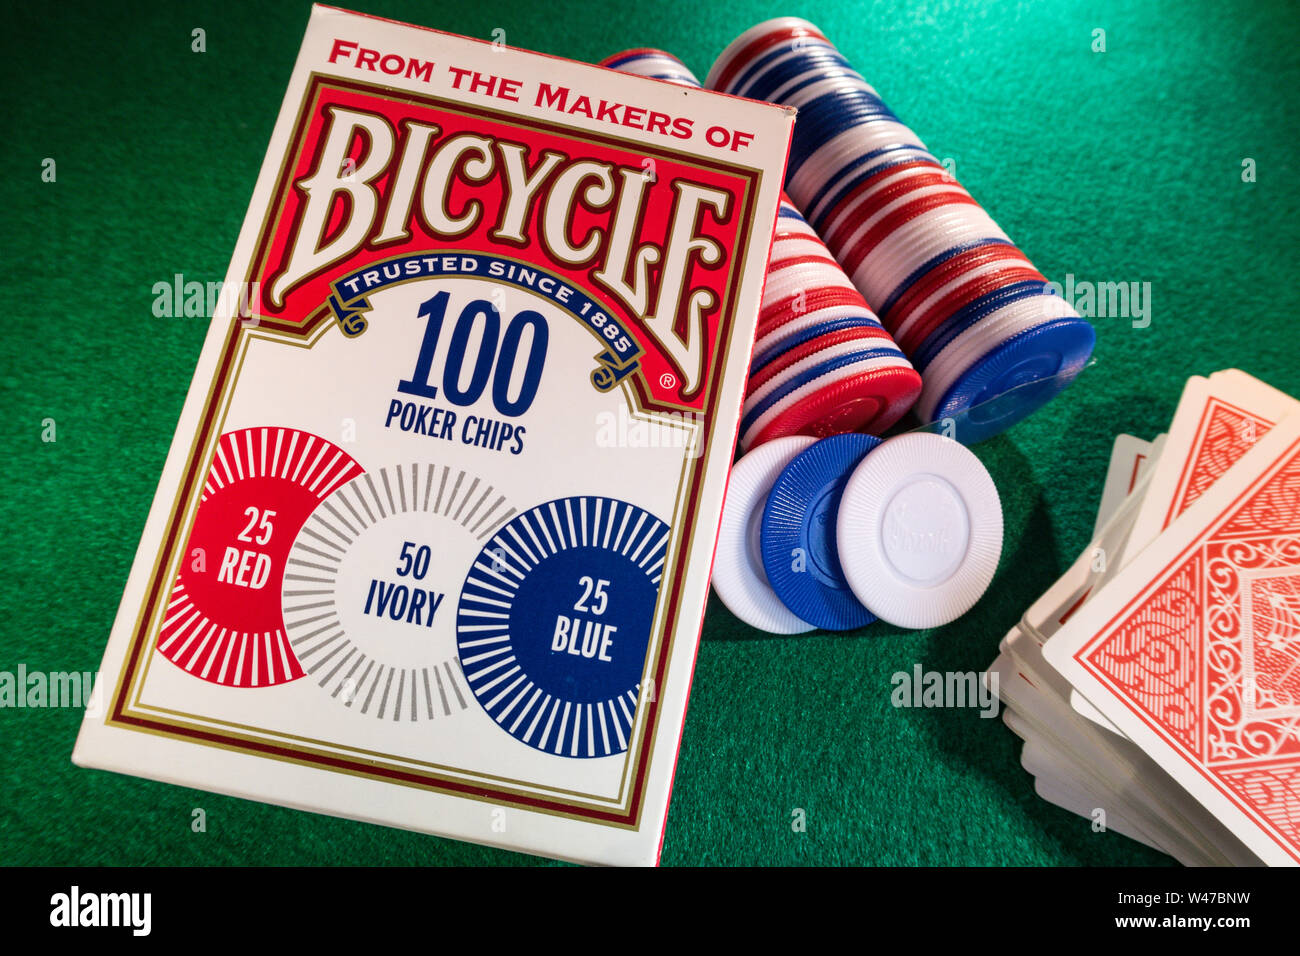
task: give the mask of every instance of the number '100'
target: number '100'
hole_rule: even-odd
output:
[[[442,388],[447,400],[456,405],[467,406],[477,402],[491,380],[493,405],[501,415],[515,417],[524,414],[534,401],[539,386],[548,346],[549,332],[545,318],[536,311],[524,310],[515,315],[501,333],[501,318],[493,303],[477,298],[463,308],[452,330],[442,377]],[[443,290],[427,300],[420,308],[419,317],[426,319],[426,327],[412,378],[398,382],[398,391],[432,399],[437,397],[439,389],[430,382],[434,359],[445,319],[449,293]],[[519,358],[519,348],[524,331],[529,328],[533,331],[519,394],[512,400],[509,395],[509,385]],[[476,322],[481,316],[484,320],[482,337],[476,355],[470,359],[466,354]],[[472,375],[466,387],[461,388],[462,373],[467,360],[472,360]]]

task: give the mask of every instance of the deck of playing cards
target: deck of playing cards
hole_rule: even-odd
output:
[[[1148,442],[1124,434],[1116,438],[1092,543],[1066,574],[1028,610],[1003,641],[990,673],[996,673],[1007,725],[1025,741],[1021,759],[1042,798],[1173,856],[1186,865],[1294,865],[1300,862],[1300,402],[1236,369],[1188,381],[1168,432]]]

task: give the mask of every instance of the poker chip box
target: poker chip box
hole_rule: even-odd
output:
[[[212,322],[100,668],[100,712],[88,712],[72,758],[77,763],[293,807],[580,861],[622,864],[657,861],[793,118],[788,110],[319,6],[314,8]]]

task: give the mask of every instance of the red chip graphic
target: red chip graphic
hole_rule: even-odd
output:
[[[163,656],[196,677],[225,686],[258,687],[281,684],[303,676],[303,670],[286,635],[281,605],[288,553],[298,532],[323,498],[364,471],[345,451],[316,435],[295,429],[258,427],[226,433],[218,444],[159,635],[158,650]]]

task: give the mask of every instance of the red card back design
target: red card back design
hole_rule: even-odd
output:
[[[1131,603],[1075,655],[1076,661],[1106,685],[1130,709],[1296,858],[1300,861],[1300,443],[1294,443],[1270,470],[1224,509],[1220,516]]]
[[[1276,423],[1232,405],[1212,396],[1207,403],[1185,470],[1164,521],[1165,527],[1185,511],[1261,437],[1269,431]]]

